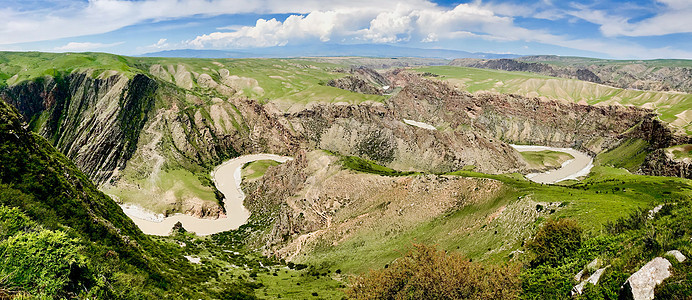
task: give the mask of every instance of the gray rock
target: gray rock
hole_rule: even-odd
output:
[[[654,288],[664,280],[672,275],[669,269],[672,265],[667,259],[660,257],[656,257],[645,265],[639,270],[630,276],[622,287],[620,299],[647,300],[654,299]]]
[[[577,294],[582,294],[583,290],[588,282],[594,285],[597,285],[600,278],[604,272],[609,266],[606,266],[606,267],[596,270],[590,277],[573,287],[571,293],[573,296]],[[580,275],[583,271],[582,271],[578,274]]]
[[[665,253],[668,256],[674,257],[678,262],[683,262],[687,259],[686,258],[679,250],[671,250]]]
[[[595,270],[596,270],[601,263],[601,261],[597,258],[596,257],[593,261],[588,264],[587,263],[586,269],[590,271]]]

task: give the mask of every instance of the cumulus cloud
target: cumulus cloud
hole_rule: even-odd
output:
[[[220,31],[199,36],[187,43],[191,46],[199,48],[284,46],[290,42],[297,43],[313,40],[323,42],[333,40],[378,43],[394,43],[406,41],[432,42],[444,39],[473,38],[481,38],[491,40],[515,40],[522,39],[532,41],[551,40],[557,38],[542,31],[528,30],[515,26],[511,17],[497,15],[492,11],[476,3],[458,5],[452,9],[446,10],[438,7],[420,8],[398,5],[394,9],[379,11],[356,9],[346,9],[338,11],[314,11],[306,15],[291,15],[284,21],[259,19],[254,26],[244,26],[228,32]]]
[[[70,42],[65,45],[54,48],[55,51],[66,52],[80,52],[91,51],[106,48],[113,47],[124,43],[122,42],[113,43],[107,44],[102,43],[82,42]]]

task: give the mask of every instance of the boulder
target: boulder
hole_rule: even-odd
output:
[[[679,262],[683,262],[687,259],[686,258],[680,251],[676,250],[671,250],[665,253],[666,256],[670,256],[674,258]]]
[[[604,267],[597,270],[589,277],[585,280],[574,286],[571,292],[572,297],[573,296],[578,294],[582,294],[583,291],[587,283],[590,283],[594,285],[597,285],[600,278],[603,275],[604,271],[610,266],[608,266]],[[583,270],[579,273],[582,274]]]
[[[669,269],[672,265],[667,259],[660,257],[656,257],[645,265],[639,270],[630,276],[622,287],[619,299],[648,300],[654,299],[654,292],[655,286],[659,284],[672,275]]]

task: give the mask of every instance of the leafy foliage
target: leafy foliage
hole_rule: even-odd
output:
[[[34,295],[51,296],[56,296],[61,294],[68,283],[73,270],[85,266],[86,258],[81,254],[82,250],[77,239],[71,238],[63,231],[40,230],[35,232],[25,233],[20,233],[0,242],[0,252],[2,256],[0,260],[0,277],[5,279],[5,285],[9,287],[27,291]]]
[[[574,220],[566,219],[550,219],[545,224],[536,234],[533,240],[528,243],[527,247],[535,256],[533,263],[534,265],[547,264],[555,265],[571,253],[580,248],[582,240],[582,230]]]
[[[514,266],[495,267],[485,266],[479,263],[474,263],[457,253],[447,253],[430,246],[415,243],[406,254],[387,267],[356,278],[352,286],[347,292],[348,296],[354,299],[516,299],[519,291],[518,268]]]

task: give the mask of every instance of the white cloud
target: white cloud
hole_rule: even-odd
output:
[[[106,44],[102,43],[82,42],[69,42],[68,44],[54,48],[53,50],[63,52],[78,52],[91,51],[115,46],[125,43],[121,42]]]
[[[156,43],[148,46],[149,48],[160,49],[167,48],[169,45],[169,43],[167,43],[167,39],[163,38],[162,39],[158,39],[160,40]]]
[[[633,22],[630,17],[626,15],[615,15],[602,10],[593,10],[586,7],[578,7],[578,10],[567,12],[571,15],[595,24],[600,25],[600,30],[606,37],[627,36],[633,37],[652,36],[656,36],[679,33],[688,33],[692,32],[692,1],[688,0],[657,0],[664,6],[654,16]]]
[[[200,15],[243,14],[249,13],[264,14],[272,14],[291,13],[306,14],[313,11],[344,10],[356,8],[365,8],[376,11],[382,11],[397,5],[398,0],[343,0],[325,1],[311,0],[307,1],[295,0],[145,0],[138,1],[117,0],[90,0],[86,2],[73,2],[69,5],[49,9],[21,10],[12,9],[12,5],[5,5],[5,9],[0,9],[0,44],[9,44],[47,40],[104,33],[128,26],[144,22],[165,20]],[[436,6],[427,0],[408,0],[405,5],[409,7],[425,8]]]

